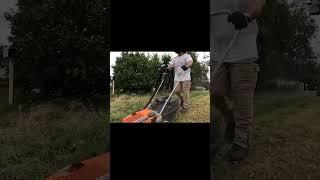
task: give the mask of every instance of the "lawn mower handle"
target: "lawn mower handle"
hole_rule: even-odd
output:
[[[210,13],[210,17],[211,16],[224,15],[222,14],[226,15],[230,15],[231,13],[231,11],[229,10],[218,10],[220,11],[215,11]]]
[[[154,101],[155,97],[159,91],[162,86],[163,82],[164,84],[165,76],[168,74],[166,73],[162,73],[161,83],[160,84],[158,88],[152,96],[148,103],[146,104],[144,108],[150,108],[153,101]]]
[[[170,94],[166,100],[165,103],[162,108],[158,115],[158,117],[161,116],[166,106],[175,90],[179,84],[180,81],[178,81],[174,87]],[[180,80],[181,80],[185,73],[185,71],[183,71],[183,72],[180,76]]]
[[[168,66],[168,68],[169,68],[182,67],[184,65],[178,65],[174,66]]]
[[[211,76],[212,77],[212,81],[216,78],[218,71],[223,63],[226,56],[229,52],[233,46],[237,39],[240,33],[240,30],[236,30],[234,34],[233,35],[232,39],[225,50],[220,57],[218,57],[217,63],[218,63],[216,67]],[[215,11],[210,13],[210,16],[227,15],[230,15],[232,12],[228,10],[221,10],[219,11]]]

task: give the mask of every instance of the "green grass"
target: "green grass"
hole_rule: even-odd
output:
[[[64,105],[51,103],[43,103],[40,105],[32,107],[29,112],[19,112],[16,110],[12,110],[6,113],[2,112],[0,115],[1,120],[0,125],[0,179],[21,180],[39,180],[74,162],[78,162],[99,154],[105,152],[109,146],[106,147],[106,135],[108,135],[108,124],[105,117],[105,112],[90,112],[78,102],[65,102]]]
[[[209,119],[210,113],[210,95],[208,91],[191,91],[191,106],[188,112],[184,114],[178,113],[176,122],[181,123],[207,123],[211,120]],[[121,95],[119,96],[115,96],[111,98],[111,122],[115,123],[117,122],[121,122],[120,120],[130,114],[144,107],[144,106],[148,101],[150,99],[150,95],[139,96]],[[157,96],[158,97],[161,95]]]
[[[292,93],[265,93],[256,96],[255,101],[256,106],[255,121],[256,122],[254,136],[250,155],[248,159],[238,164],[232,164],[222,161],[217,162],[216,174],[215,175],[217,180],[248,180],[252,179],[271,180],[284,180],[289,179],[304,180],[315,180],[320,179],[320,158],[319,154],[320,150],[320,97],[305,97]]]

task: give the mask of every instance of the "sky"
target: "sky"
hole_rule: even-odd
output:
[[[114,75],[113,74],[113,70],[112,66],[115,65],[116,58],[120,56],[121,56],[121,52],[110,52],[110,76]],[[169,51],[165,52],[160,52],[160,51],[158,52],[141,52],[139,53],[144,53],[146,55],[152,55],[157,54],[161,57],[162,55],[169,54],[171,57],[175,57],[177,54],[174,52]],[[204,61],[208,61],[209,60],[208,58],[204,58],[204,57],[209,55],[209,52],[196,52],[197,56],[198,54],[197,60],[200,62]]]
[[[319,26],[317,31],[316,34],[316,38],[314,38],[311,42],[312,48],[313,46],[315,53],[316,51],[316,55],[317,53],[319,58],[320,56],[320,32],[319,34],[320,30],[320,16],[313,16],[312,18],[314,19],[316,24]],[[320,58],[317,59],[320,61]]]
[[[16,5],[17,0],[0,0],[0,46],[4,45],[8,45],[8,37],[10,33],[10,28],[9,24],[4,17],[4,13],[9,11],[9,13],[11,9],[14,10],[16,9],[15,3]]]

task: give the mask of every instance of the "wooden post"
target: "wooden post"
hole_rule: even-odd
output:
[[[112,91],[112,95],[116,94],[115,93],[115,82],[116,81],[112,80],[112,89],[113,87]]]
[[[14,72],[13,63],[11,58],[9,58],[9,105],[12,105],[13,103],[13,76]]]
[[[3,58],[8,58],[9,62],[9,105],[12,105],[13,103],[13,63],[11,57],[9,57],[9,46],[4,46],[3,51]]]

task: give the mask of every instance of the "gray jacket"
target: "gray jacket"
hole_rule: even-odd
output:
[[[248,24],[248,28],[242,29],[236,41],[229,52],[224,59],[224,62],[242,62],[255,61],[258,57],[258,53],[257,48],[256,41],[258,30],[257,22],[255,20]],[[216,16],[212,16],[210,19],[210,56],[212,60],[217,60],[225,50],[232,39],[235,30],[233,25],[227,21],[227,15],[220,15]],[[247,8],[249,1],[247,0],[211,0],[210,5],[210,12],[214,12],[223,10],[227,10],[231,12],[238,10],[245,12]]]

